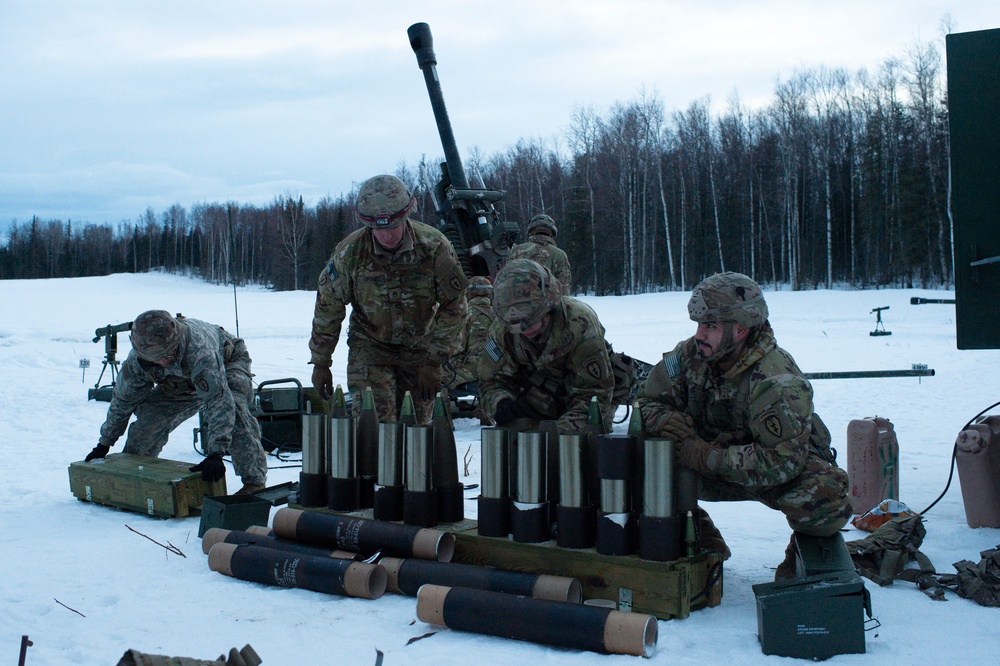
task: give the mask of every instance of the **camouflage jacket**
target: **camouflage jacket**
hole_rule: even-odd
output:
[[[494,317],[491,298],[487,295],[473,297],[468,300],[468,315],[462,336],[460,349],[449,361],[452,372],[444,372],[443,377],[444,382],[450,387],[478,380],[478,364],[489,335],[489,331]]]
[[[826,426],[814,411],[812,387],[789,354],[777,346],[773,334],[769,327],[752,332],[746,348],[731,369],[718,376],[713,367],[698,357],[694,338],[681,342],[655,366],[639,390],[638,401],[647,432],[652,436],[663,435],[662,426],[675,410],[693,417],[698,435],[708,442],[718,476],[721,480],[751,488],[763,488],[781,485],[799,476],[809,455],[828,457],[831,438]]]
[[[516,244],[510,251],[506,261],[511,261],[515,259],[529,259],[548,268],[559,281],[564,295],[569,295],[571,287],[571,269],[566,253],[556,245],[555,240],[546,234],[535,234],[530,237],[528,241]]]
[[[251,360],[242,339],[234,337],[222,327],[199,320],[180,317],[178,321],[182,332],[182,337],[175,360],[165,367],[143,361],[133,349],[129,352],[116,381],[106,419],[100,430],[100,442],[112,446],[125,431],[131,416],[156,385],[168,396],[188,397],[197,396],[203,404],[204,426],[212,438],[205,449],[207,453],[228,450],[235,422],[235,409],[234,398],[227,381],[227,372],[240,371],[250,375]]]
[[[501,319],[494,320],[479,366],[479,385],[482,404],[487,413],[494,414],[497,406],[504,398],[512,398],[530,406],[544,419],[556,420],[559,433],[572,434],[588,432],[588,417],[591,398],[596,396],[605,420],[605,429],[609,431],[612,414],[611,399],[614,383],[603,327],[594,311],[581,301],[565,296],[561,304],[554,309],[547,337],[539,346],[521,335],[512,335]]]
[[[330,367],[348,305],[352,306],[348,337],[350,347],[364,347],[369,358],[392,365],[419,365],[429,360],[441,364],[456,351],[467,313],[466,288],[468,283],[451,244],[442,233],[430,226],[410,220],[409,229],[399,248],[391,253],[377,245],[369,228],[358,229],[339,243],[326,267],[320,274],[310,341],[311,364]]]

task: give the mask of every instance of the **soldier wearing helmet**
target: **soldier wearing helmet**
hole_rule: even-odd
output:
[[[603,326],[592,309],[581,301],[563,295],[560,283],[546,267],[525,258],[507,261],[498,274],[494,283],[493,308],[495,316],[479,366],[480,394],[483,408],[498,426],[510,426],[515,420],[524,419],[533,427],[543,420],[554,420],[560,433],[586,433],[590,402],[595,396],[601,409],[605,430],[610,432],[614,381]]]
[[[688,304],[690,318],[697,323],[696,335],[678,344],[652,370],[639,390],[638,401],[648,434],[674,439],[679,464],[695,471],[701,479],[699,498],[710,501],[756,500],[783,513],[793,531],[813,536],[835,535],[851,516],[846,473],[836,465],[830,433],[814,409],[812,387],[789,354],[778,346],[768,319],[769,313],[759,285],[746,275],[728,272],[709,276],[694,288]],[[711,536],[704,544],[728,557],[728,547],[702,511],[703,533]],[[775,574],[776,579],[795,576],[794,538]]]
[[[173,316],[162,309],[142,312],[132,323],[130,340],[132,347],[115,384],[106,419],[100,430],[99,444],[85,457],[87,461],[105,457],[118,439],[128,430],[124,452],[157,457],[167,442],[170,432],[201,410],[203,421],[206,459],[190,469],[201,472],[204,479],[211,482],[223,478],[227,472],[221,456],[231,452],[235,470],[244,483],[238,494],[248,494],[264,488],[267,470],[266,455],[261,445],[261,427],[250,411],[253,395],[251,360],[243,340],[233,336],[219,326],[195,319]],[[134,414],[136,419],[129,427],[129,421]]]
[[[360,410],[365,387],[371,387],[380,421],[395,421],[405,392],[411,392],[419,421],[430,421],[435,395],[442,388],[441,365],[456,351],[467,313],[466,288],[468,283],[452,245],[439,230],[410,218],[416,200],[401,179],[388,175],[379,175],[364,181],[357,195],[357,215],[364,226],[348,235],[337,246],[319,278],[310,342],[313,387],[324,397],[332,395],[332,355],[337,346],[348,305],[352,306],[348,335],[347,381],[355,411]]]
[[[514,246],[509,252],[508,261],[516,259],[529,259],[548,268],[559,282],[565,295],[569,295],[571,286],[571,269],[566,253],[556,245],[557,227],[553,218],[545,214],[538,214],[531,218],[527,226],[528,240]]]

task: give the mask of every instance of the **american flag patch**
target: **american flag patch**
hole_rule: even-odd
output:
[[[663,363],[666,371],[669,377],[672,378],[676,377],[680,372],[680,365],[676,353],[671,353],[663,355]]]
[[[484,348],[488,355],[492,358],[494,362],[500,362],[504,355],[502,350],[494,339],[490,338]]]

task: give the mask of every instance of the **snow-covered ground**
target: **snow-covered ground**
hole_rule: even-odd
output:
[[[312,292],[274,293],[258,288],[234,289],[177,276],[152,274],[30,281],[0,281],[0,442],[4,463],[0,499],[0,660],[13,664],[23,634],[31,638],[27,665],[114,664],[128,647],[155,654],[209,658],[250,642],[268,666],[299,664],[373,664],[380,649],[386,664],[532,663],[537,664],[635,663],[636,657],[598,655],[440,629],[416,620],[414,599],[390,594],[373,601],[247,583],[211,571],[201,550],[197,518],[160,520],[77,501],[70,492],[66,468],[94,447],[108,404],[86,400],[101,368],[105,345],[92,343],[94,328],[131,320],[144,309],[161,308],[237,329],[250,348],[257,381],[294,377],[309,385],[308,344],[313,303]],[[894,422],[901,451],[901,500],[917,511],[929,505],[945,487],[954,437],[971,417],[997,400],[1000,352],[956,350],[954,305],[910,305],[910,297],[953,298],[951,291],[895,290],[766,292],[777,339],[805,371],[900,370],[921,362],[936,371],[935,377],[814,381],[817,409],[829,426],[844,463],[846,427],[851,419],[879,415]],[[770,581],[789,535],[782,516],[755,503],[706,504],[731,547],[722,603],[681,620],[661,621],[654,664],[779,663],[759,650],[753,584]],[[867,582],[880,628],[867,634],[867,655],[837,655],[830,663],[929,664],[994,662],[1000,643],[997,612],[950,594],[948,602],[934,602],[906,582],[883,589]],[[687,292],[585,299],[598,313],[615,348],[651,362],[695,330],[685,310]],[[952,562],[979,559],[979,551],[1000,544],[1000,529],[969,529],[957,476],[948,493],[926,516],[927,535],[922,549],[941,571],[953,572]],[[162,456],[192,462],[201,459],[191,445],[196,418],[174,432]],[[458,454],[479,449],[478,421],[456,421]],[[298,479],[299,469],[273,459],[269,484]],[[334,381],[346,384],[346,343],[334,356]],[[875,307],[881,307],[890,336],[872,337]],[[125,526],[179,548],[186,557],[169,553]],[[464,483],[480,481],[477,454]],[[475,518],[475,493],[470,491],[465,513]],[[407,646],[407,640],[436,629],[435,635]],[[122,334],[119,354],[123,359],[130,346]],[[240,487],[230,467],[228,486]],[[79,359],[91,359],[84,378]],[[846,539],[864,536],[852,529]]]

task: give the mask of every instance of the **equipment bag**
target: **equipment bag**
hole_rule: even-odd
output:
[[[953,565],[958,572],[955,576],[955,590],[960,596],[970,599],[983,606],[1000,607],[1000,544],[994,548],[982,551],[980,563],[976,564],[968,560],[963,560]]]
[[[856,567],[860,570],[861,574],[881,586],[889,585],[898,577],[915,581],[918,573],[935,571],[933,564],[919,549],[926,532],[920,514],[892,518],[879,527],[869,536],[859,540],[849,541],[846,544]],[[911,562],[915,562],[919,569],[904,571]]]

